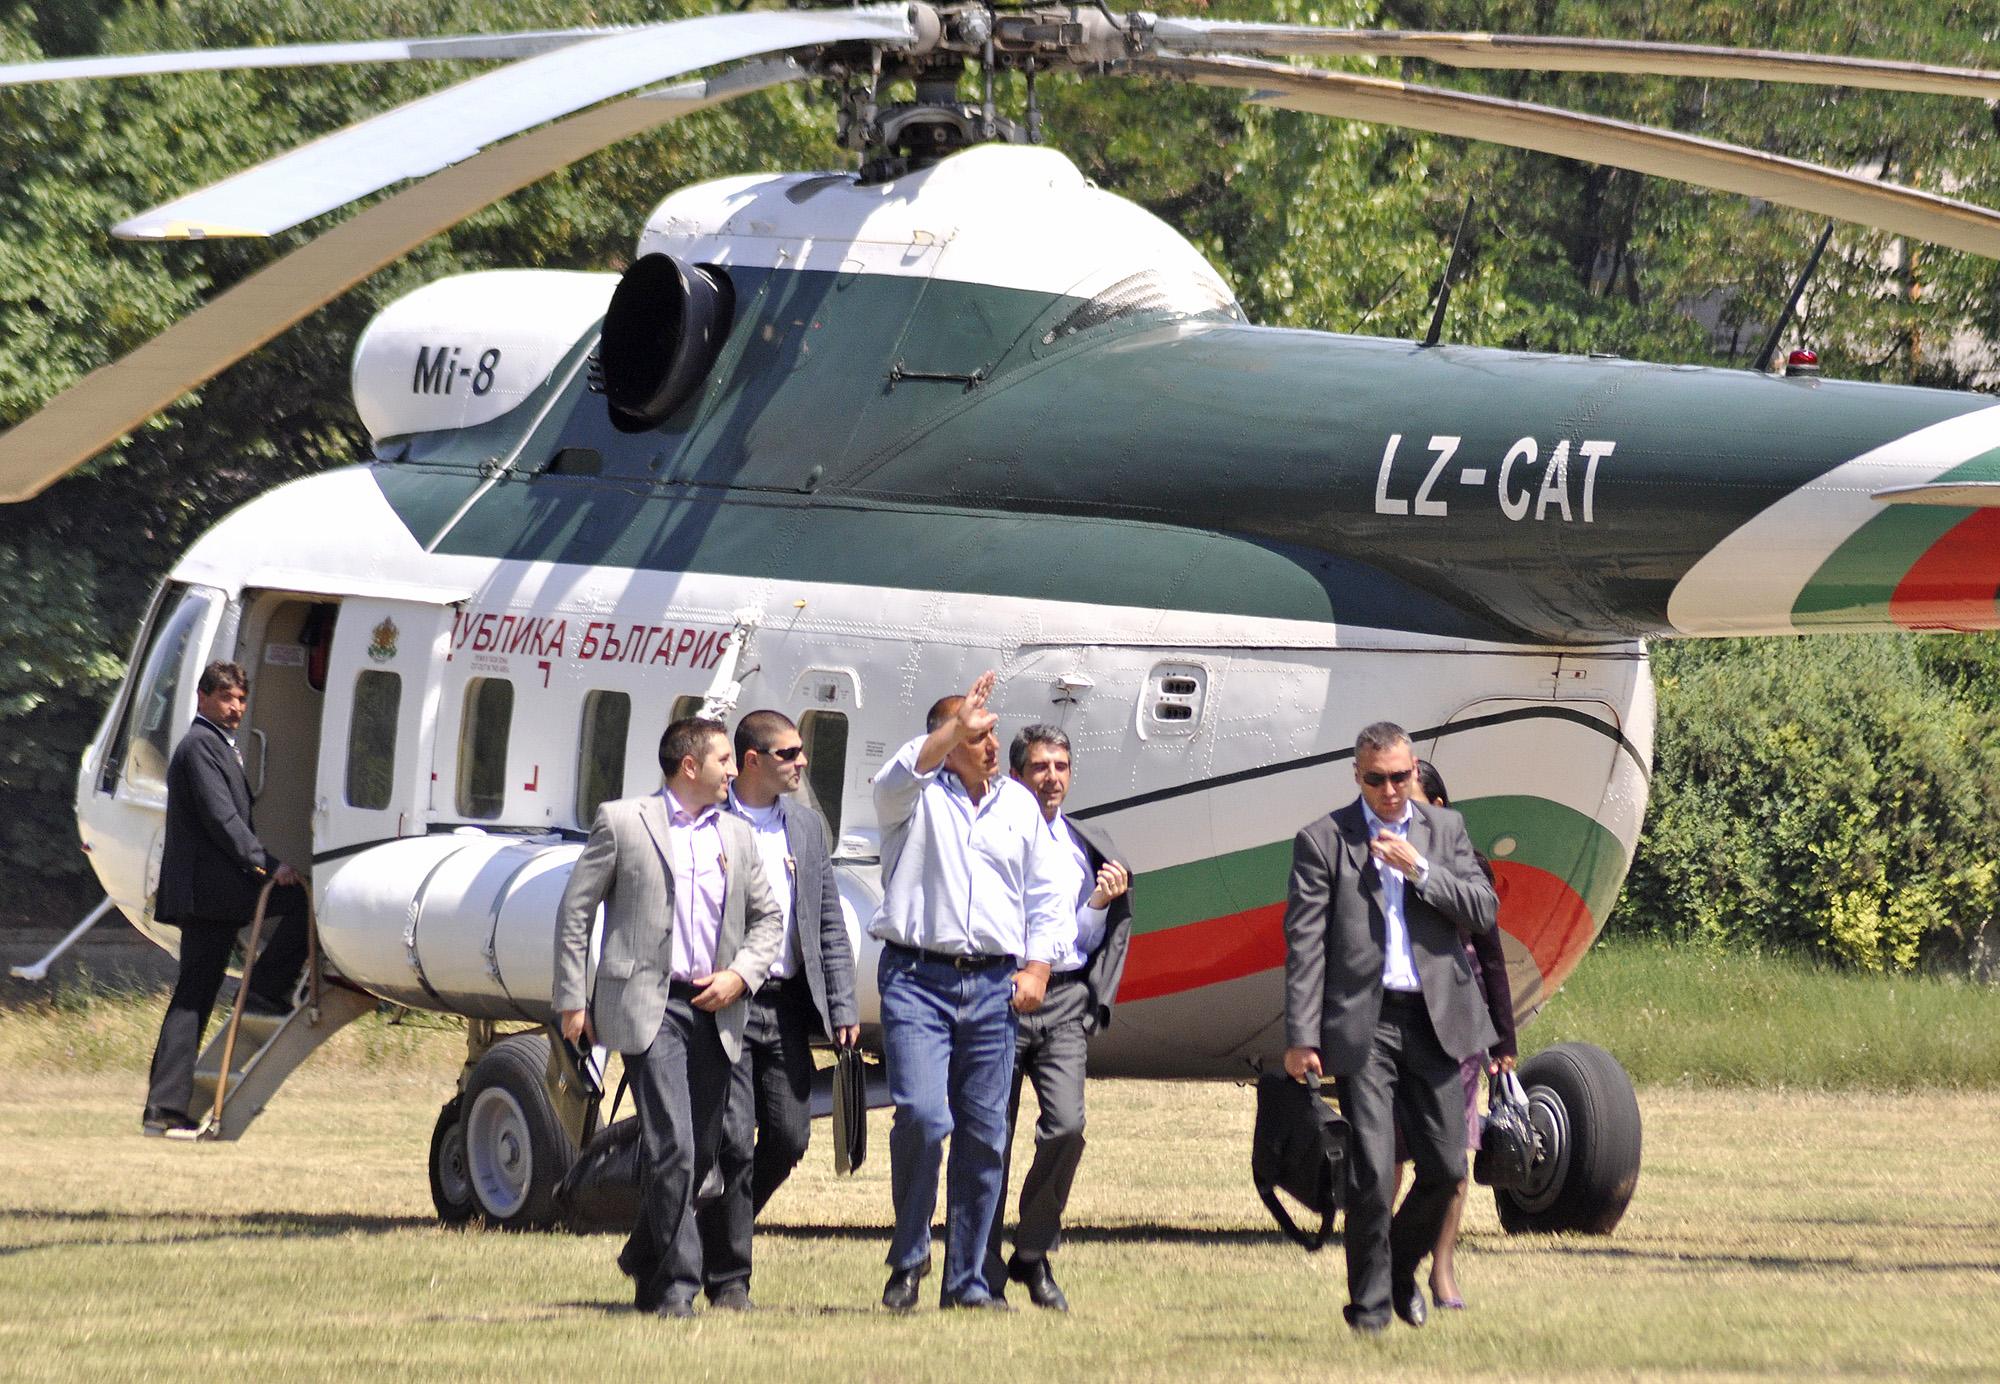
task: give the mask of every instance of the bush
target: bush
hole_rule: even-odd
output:
[[[1652,650],[1660,708],[1655,771],[1645,826],[1616,925],[1619,930],[1737,949],[1776,949],[1877,971],[1962,963],[1980,954],[2000,893],[2000,822],[1988,808],[2000,786],[2000,743],[1996,743],[1994,642],[1987,638],[1888,636],[1666,643]]]

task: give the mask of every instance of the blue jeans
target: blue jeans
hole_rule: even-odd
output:
[[[895,1109],[889,1144],[896,1225],[887,1261],[893,1269],[908,1269],[928,1261],[942,1147],[950,1136],[946,1239],[941,1295],[944,1301],[965,1302],[1000,1296],[1003,1283],[988,1281],[985,1247],[1003,1198],[1007,1103],[1015,1056],[1015,1019],[1011,1009],[1012,969],[1005,963],[970,972],[885,947],[877,969],[887,1075]]]

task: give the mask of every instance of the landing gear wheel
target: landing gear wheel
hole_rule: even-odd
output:
[[[547,1229],[562,1222],[553,1198],[556,1187],[577,1153],[547,1094],[545,1080],[549,1051],[548,1038],[539,1034],[519,1034],[493,1045],[475,1066],[463,1094],[462,1138],[467,1180],[479,1213],[489,1225],[504,1229]]]
[[[455,1096],[442,1107],[432,1134],[429,1155],[429,1181],[434,1204],[442,1225],[459,1226],[470,1221],[479,1211],[466,1165],[460,1098]]]
[[[1589,1044],[1563,1043],[1550,1048],[1521,1065],[1519,1076],[1528,1093],[1531,1120],[1542,1137],[1543,1157],[1534,1164],[1524,1187],[1494,1192],[1502,1226],[1510,1233],[1557,1232],[1608,1234],[1617,1225],[1633,1197],[1641,1163],[1641,1121],[1633,1087],[1620,1065],[1604,1050]]]

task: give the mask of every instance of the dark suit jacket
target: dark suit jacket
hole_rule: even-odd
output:
[[[1334,1075],[1351,1075],[1367,1063],[1381,1006],[1385,927],[1379,870],[1368,849],[1370,834],[1359,799],[1307,826],[1296,835],[1286,914],[1286,1029],[1288,1046],[1319,1048],[1325,1068]],[[1465,945],[1465,934],[1491,931],[1497,920],[1497,896],[1480,869],[1460,814],[1417,802],[1408,839],[1431,866],[1423,884],[1404,883],[1404,916],[1426,1008],[1444,1050],[1458,1061],[1498,1042]]]
[[[806,978],[821,1022],[828,1038],[836,1027],[858,1025],[858,1014],[854,994],[854,960],[831,865],[826,822],[820,813],[794,798],[785,801],[784,810],[791,871],[793,945],[800,973]]]
[[[257,839],[252,818],[252,802],[242,764],[222,731],[198,716],[173,753],[166,777],[168,792],[162,863],[154,917],[166,923],[216,923],[236,927],[249,923],[263,879],[277,864]]]
[[[1132,918],[1132,892],[1130,888],[1107,907],[1106,932],[1085,967],[1085,979],[1093,1004],[1088,1029],[1093,1033],[1109,1026],[1129,947]],[[1107,860],[1128,864],[1105,829],[1080,823],[1065,816],[1063,820],[1086,856],[1092,876]]]

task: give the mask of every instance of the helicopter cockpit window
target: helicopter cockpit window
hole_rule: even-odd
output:
[[[345,793],[348,806],[376,811],[387,807],[391,800],[400,705],[401,675],[379,670],[363,670],[358,674],[348,740]]]
[[[1078,306],[1064,319],[1045,333],[1042,344],[1050,345],[1108,323],[1127,319],[1202,316],[1214,315],[1237,321],[1242,316],[1234,301],[1217,285],[1194,279],[1170,278],[1148,269],[1114,283]]]
[[[799,722],[799,730],[808,758],[806,788],[812,803],[826,819],[832,840],[839,841],[842,812],[842,792],[845,775],[849,720],[842,712],[812,710],[804,713]]]
[[[511,681],[499,678],[474,678],[467,684],[460,731],[456,802],[460,814],[473,819],[499,818],[505,806],[506,764],[514,696]]]
[[[136,790],[165,792],[166,772],[174,741],[185,726],[181,709],[199,668],[190,670],[190,645],[220,596],[205,590],[189,590],[158,624],[140,661],[141,674],[133,692],[119,741],[112,750],[112,762],[124,761],[125,782]]]
[[[589,828],[602,802],[622,796],[625,758],[631,715],[631,697],[623,692],[592,691],[587,694],[583,710],[577,776],[576,821],[581,826]]]

